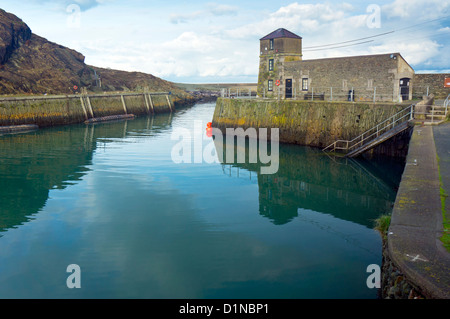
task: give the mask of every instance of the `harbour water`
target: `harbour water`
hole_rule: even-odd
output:
[[[375,218],[390,213],[403,168],[401,164],[387,158],[372,161],[336,159],[329,157],[319,150],[295,145],[279,145],[279,170],[274,174],[260,174],[261,163],[231,163],[205,162],[176,163],[173,159],[173,150],[179,142],[172,134],[178,129],[194,130],[194,122],[208,123],[212,118],[215,103],[205,103],[171,113],[117,122],[63,126],[43,129],[34,132],[0,136],[0,298],[319,298],[377,298],[377,290],[367,287],[367,267],[373,264],[381,266],[381,237],[373,228]],[[81,288],[67,288],[67,278],[72,274],[66,271],[70,264],[79,265]],[[203,136],[203,147],[210,145],[218,147],[211,137]]]

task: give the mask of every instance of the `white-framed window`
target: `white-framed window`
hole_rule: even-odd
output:
[[[268,91],[273,91],[273,80],[268,80]]]
[[[308,91],[308,78],[302,78],[302,91]]]
[[[273,50],[274,48],[274,39],[270,39],[270,50]]]
[[[274,67],[274,60],[273,59],[269,59],[269,71],[273,71]]]

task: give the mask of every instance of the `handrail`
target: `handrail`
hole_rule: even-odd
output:
[[[448,112],[448,108],[450,104],[450,94],[449,94],[444,102],[445,112],[445,117],[448,113],[446,112]]]
[[[351,140],[338,140],[327,146],[321,151],[326,151],[332,148],[331,152],[338,150],[350,151],[365,144],[367,142],[377,137],[400,124],[400,122],[403,123],[412,120],[414,115],[414,110],[415,104],[411,104],[411,105],[405,108],[368,130]]]

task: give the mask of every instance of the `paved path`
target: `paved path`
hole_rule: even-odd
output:
[[[446,216],[448,221],[450,218],[450,122],[446,122],[442,124],[434,127],[433,131],[437,153],[439,160],[439,167],[442,180],[442,186],[446,194],[449,195],[445,200]]]
[[[439,131],[450,129],[445,123],[445,127],[420,126],[415,125],[411,139],[406,164],[394,207],[388,237],[388,248],[392,260],[410,280],[421,288],[423,293],[427,298],[450,299],[450,255],[443,246],[439,238],[442,233],[442,215],[437,157],[437,153],[435,144],[433,130],[436,130],[438,148],[440,153],[450,150],[450,136],[447,131]],[[449,160],[450,154],[440,156],[442,164],[444,159]]]

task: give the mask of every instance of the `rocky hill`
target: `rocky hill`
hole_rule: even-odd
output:
[[[170,91],[182,98],[189,98],[189,94],[173,84],[172,82],[166,81],[152,75],[138,72],[128,72],[89,66],[84,63],[85,57],[80,53],[76,51],[49,41],[33,33],[27,25],[15,15],[0,9],[0,94],[68,94],[76,92],[76,88],[86,87],[90,91],[96,92],[111,91],[143,90],[146,86],[151,91]]]

